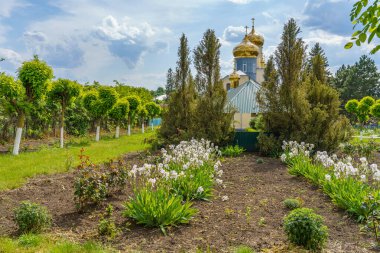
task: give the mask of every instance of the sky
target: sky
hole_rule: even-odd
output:
[[[366,44],[361,47],[354,47],[350,50],[345,50],[344,46],[349,40],[353,30],[349,18],[353,0],[261,0],[127,0],[0,0],[0,57],[7,59],[0,63],[0,70],[14,75],[23,61],[30,59],[35,54],[52,66],[56,78],[69,78],[83,83],[97,81],[103,84],[112,85],[114,80],[131,85],[154,89],[165,84],[168,67],[175,68],[179,38],[183,32],[188,37],[190,49],[195,48],[208,28],[214,29],[221,42],[221,69],[222,75],[232,72],[233,58],[232,53],[233,47],[241,41],[245,33],[244,25],[251,26],[251,17],[255,18],[255,31],[265,37],[264,54],[266,58],[274,52],[280,40],[284,24],[292,17],[296,20],[302,31],[301,35],[309,48],[318,41],[326,52],[331,70],[335,71],[343,64],[353,64],[361,55],[370,53],[371,45]],[[380,66],[380,53],[371,57]]]

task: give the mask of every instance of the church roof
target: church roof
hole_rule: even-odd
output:
[[[256,81],[252,80],[248,80],[248,81],[240,85],[236,88],[230,89],[227,93],[227,98],[228,100],[227,107],[234,108],[237,112],[242,113],[258,113],[259,109],[256,97],[256,95],[260,87],[260,86]]]

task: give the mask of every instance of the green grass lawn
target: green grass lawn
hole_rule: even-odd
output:
[[[375,141],[373,142],[378,143],[380,144],[380,138],[363,138],[361,142],[360,139],[360,137],[353,137],[350,142],[353,144],[362,143],[367,143],[371,141]]]
[[[87,142],[82,145],[74,145],[64,149],[56,148],[47,148],[34,152],[24,152],[17,156],[9,155],[0,155],[0,190],[10,189],[18,187],[24,183],[28,177],[32,177],[39,174],[47,174],[65,172],[71,167],[79,165],[79,156],[82,146],[85,150],[85,154],[89,156],[92,163],[101,163],[129,152],[145,150],[149,148],[149,144],[144,144],[144,139],[152,137],[155,133],[151,131],[144,134],[134,134],[130,136],[122,136],[118,139],[112,138],[106,138],[97,142]]]
[[[5,237],[0,237],[0,252],[5,253],[31,253],[35,252],[52,253],[108,253],[117,252],[111,249],[107,249],[96,243],[88,242],[82,244],[71,242],[67,240],[60,238],[55,238],[50,235],[39,235],[27,234],[21,236],[17,239],[13,239]]]

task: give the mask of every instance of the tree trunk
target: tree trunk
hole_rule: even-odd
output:
[[[13,151],[13,155],[18,155],[19,153],[20,144],[22,135],[22,131],[25,123],[25,114],[22,112],[21,114],[20,112],[17,123],[17,127],[14,144]]]
[[[131,131],[130,118],[128,118],[128,136],[132,135],[131,134]]]
[[[115,138],[119,138],[120,129],[119,125],[117,126],[116,127],[116,131]]]
[[[96,135],[95,140],[97,143],[100,139],[100,120],[96,120],[95,122],[96,130]]]
[[[142,121],[142,133],[144,133],[144,121]]]
[[[60,120],[60,148],[63,148],[64,146],[64,120],[65,106],[63,102],[62,107],[62,108]]]

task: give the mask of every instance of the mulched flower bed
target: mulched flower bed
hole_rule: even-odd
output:
[[[282,247],[287,242],[282,226],[283,217],[288,213],[282,202],[287,198],[299,197],[303,199],[305,207],[311,208],[324,217],[326,224],[329,228],[329,241],[327,247],[327,252],[367,252],[370,247],[371,239],[366,235],[360,233],[359,225],[342,211],[337,209],[325,195],[303,179],[294,177],[288,174],[286,167],[277,159],[259,157],[252,154],[246,154],[240,157],[227,159],[222,163],[223,177],[225,188],[217,187],[212,202],[196,201],[194,206],[199,209],[199,213],[189,225],[172,228],[168,231],[168,236],[164,236],[159,229],[144,228],[125,219],[121,215],[123,204],[129,197],[132,189],[127,189],[110,198],[103,205],[91,207],[83,213],[79,213],[76,209],[73,197],[73,173],[42,176],[32,179],[21,188],[0,192],[0,235],[7,235],[16,236],[16,227],[12,219],[14,209],[20,201],[29,200],[45,205],[53,215],[54,223],[51,233],[63,234],[76,241],[91,240],[106,241],[97,235],[97,227],[99,216],[104,210],[105,206],[111,203],[115,208],[114,213],[117,225],[124,230],[114,239],[106,243],[121,251],[140,250],[144,252],[193,252],[198,248],[205,249],[209,248],[216,252],[230,252],[232,247],[240,245],[247,245],[259,250],[270,248]],[[144,163],[139,153],[133,153],[122,157],[131,165]],[[228,201],[222,201],[222,196],[228,196]],[[257,163],[258,158],[262,159],[264,163]]]

